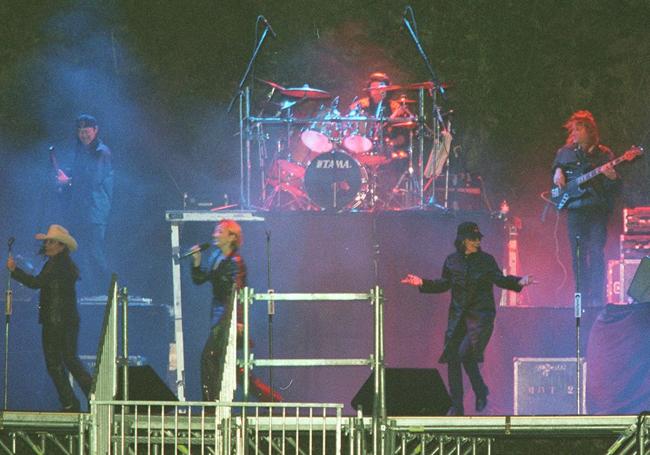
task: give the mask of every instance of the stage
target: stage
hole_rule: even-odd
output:
[[[404,454],[418,454],[424,448],[431,450],[442,448],[450,453],[458,447],[466,453],[506,453],[529,454],[560,453],[628,453],[636,447],[633,429],[637,423],[637,416],[501,416],[475,417],[389,417],[384,436],[390,447],[386,453]],[[247,443],[262,453],[268,453],[271,439],[275,453],[295,453],[296,447],[306,451],[310,448],[318,453],[370,453],[370,439],[358,435],[359,428],[371,428],[371,419],[337,418],[292,418],[277,413],[275,417],[249,417],[248,426],[258,430],[249,432]],[[0,450],[10,453],[43,453],[38,450],[55,450],[59,453],[87,453],[89,425],[92,419],[90,414],[4,412],[0,421]],[[163,420],[158,416],[142,416],[141,421],[146,422],[135,436],[118,432],[114,437],[117,448],[122,440],[127,447],[136,440],[140,441],[139,449],[145,453],[149,450],[159,450],[163,446],[173,453],[187,453],[188,448],[210,450],[216,442],[213,437],[216,426],[214,417],[197,414],[191,417],[170,415]],[[117,413],[116,422],[127,421],[128,417],[122,417]],[[266,433],[274,435],[269,439],[259,435]],[[79,444],[84,444],[85,451],[79,452]],[[190,437],[187,431],[191,429],[196,433]],[[168,430],[161,435],[158,431],[162,428]],[[358,451],[365,446],[368,452]],[[133,416],[128,426],[133,427]],[[335,451],[338,443],[341,452]],[[609,451],[615,444],[618,449]]]

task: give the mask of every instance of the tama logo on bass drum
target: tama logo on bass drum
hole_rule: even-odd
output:
[[[352,165],[349,159],[317,159],[316,166],[317,169],[351,169]]]

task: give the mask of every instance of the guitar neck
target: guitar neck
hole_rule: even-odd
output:
[[[617,166],[621,162],[625,160],[624,156],[621,156],[590,171],[582,175],[576,179],[576,183],[580,184],[584,183],[602,173],[607,166],[611,164],[613,166]]]

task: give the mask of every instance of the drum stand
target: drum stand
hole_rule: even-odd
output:
[[[418,177],[416,176],[413,164],[413,132],[409,131],[408,164],[408,168],[402,173],[395,186],[391,189],[388,203],[388,207],[390,207],[396,195],[400,194],[404,195],[403,203],[395,208],[404,209],[410,209],[418,206],[417,202],[417,195],[420,187]]]

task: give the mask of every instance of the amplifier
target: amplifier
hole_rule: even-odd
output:
[[[514,357],[513,361],[514,365],[514,415],[561,415],[577,413],[576,384],[576,358],[522,358]],[[586,383],[586,361],[581,358],[581,409],[585,411]]]
[[[629,300],[626,294],[632,280],[641,261],[640,259],[624,259],[622,260],[612,260],[608,261],[607,281],[607,299],[608,303],[621,305],[628,304]]]
[[[646,206],[647,207],[625,208],[623,211],[623,219],[624,223],[623,230],[625,234],[645,234],[650,235],[650,207]]]
[[[169,344],[173,341],[173,317],[170,306],[166,305],[154,304],[151,298],[133,297],[129,296],[128,303],[128,343],[129,361],[135,361],[134,365],[138,366],[138,359],[146,359],[147,363],[152,366],[162,374],[168,369]],[[96,354],[99,344],[107,298],[105,295],[89,298],[79,299],[80,326],[78,342],[78,353],[83,356],[92,356]],[[118,308],[118,332],[121,333],[121,319],[122,309]]]
[[[650,235],[621,235],[620,240],[620,257],[626,259],[641,259],[646,256],[650,255]]]

